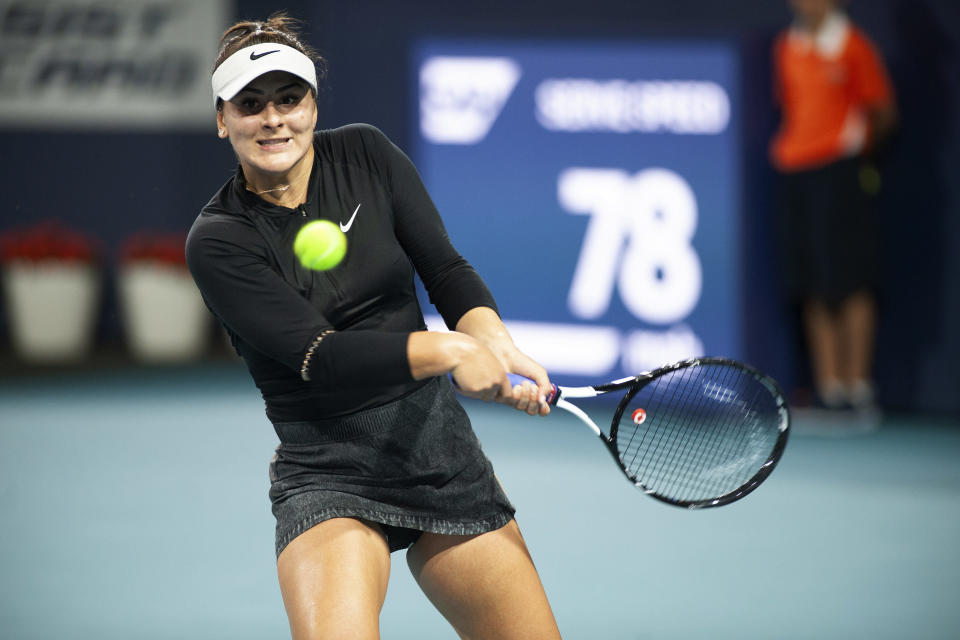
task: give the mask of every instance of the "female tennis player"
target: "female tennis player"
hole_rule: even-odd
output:
[[[378,130],[365,124],[317,131],[317,92],[325,62],[302,43],[292,21],[280,13],[263,22],[239,22],[224,33],[212,78],[218,135],[231,143],[240,167],[206,205],[192,227],[186,245],[189,266],[209,308],[223,324],[261,392],[280,443],[270,466],[279,583],[293,638],[379,638],[379,616],[386,594],[392,551],[407,549],[407,564],[426,595],[463,638],[559,638],[559,632],[539,578],[506,498],[454,392],[450,377],[465,396],[507,404],[532,415],[548,413],[544,395],[550,384],[545,370],[515,347],[496,311],[494,299],[476,272],[452,247],[438,214],[410,160]],[[331,271],[311,271],[300,265],[292,250],[295,234],[306,222],[318,219],[333,220],[348,236],[346,258]],[[451,332],[427,332],[413,284],[416,271]],[[506,373],[518,373],[537,382],[511,388]]]

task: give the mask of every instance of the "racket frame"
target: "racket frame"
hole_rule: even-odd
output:
[[[573,414],[586,424],[603,442],[628,481],[647,495],[671,505],[689,509],[700,509],[722,506],[741,499],[753,491],[770,475],[782,456],[789,436],[790,420],[788,404],[775,380],[748,364],[727,358],[715,357],[703,357],[684,360],[635,376],[620,379],[599,385],[583,387],[567,387],[555,386],[555,392],[548,398],[548,402]],[[625,410],[634,396],[649,383],[673,371],[703,365],[716,365],[731,366],[749,374],[768,389],[775,401],[778,418],[778,431],[777,440],[767,458],[754,475],[738,488],[721,496],[703,500],[680,500],[661,495],[646,486],[628,470],[619,453],[616,441],[620,421]],[[605,433],[581,408],[566,399],[571,398],[590,398],[623,389],[629,389],[619,403],[612,420],[609,434]]]

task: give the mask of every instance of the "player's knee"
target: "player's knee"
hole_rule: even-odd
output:
[[[372,614],[363,607],[353,607],[346,605],[332,610],[324,610],[316,609],[296,618],[295,623],[291,625],[292,640],[379,640],[379,617],[377,613]]]

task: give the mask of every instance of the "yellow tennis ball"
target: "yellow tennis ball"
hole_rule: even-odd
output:
[[[301,228],[294,241],[294,252],[302,264],[307,268],[315,270],[328,270],[337,266],[345,255],[347,247],[346,236],[335,223],[327,220],[316,220],[308,223]]]

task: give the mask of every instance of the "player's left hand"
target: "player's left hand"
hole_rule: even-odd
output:
[[[545,369],[532,359],[518,349],[496,312],[487,307],[476,307],[463,315],[458,322],[456,330],[476,338],[494,354],[507,373],[513,373],[533,380],[535,384],[526,383],[513,386],[509,395],[505,392],[497,395],[496,401],[508,405],[532,415],[546,415],[550,413],[550,405],[546,402],[547,395],[553,392],[553,386]]]
[[[552,392],[553,387],[546,370],[531,358],[512,345],[500,352],[494,351],[501,361],[508,372],[520,375],[533,380],[536,384],[525,382],[521,385],[514,385],[512,391],[512,396],[500,400],[502,402],[531,415],[540,415],[544,416],[550,414],[550,407],[546,400],[547,395]]]

